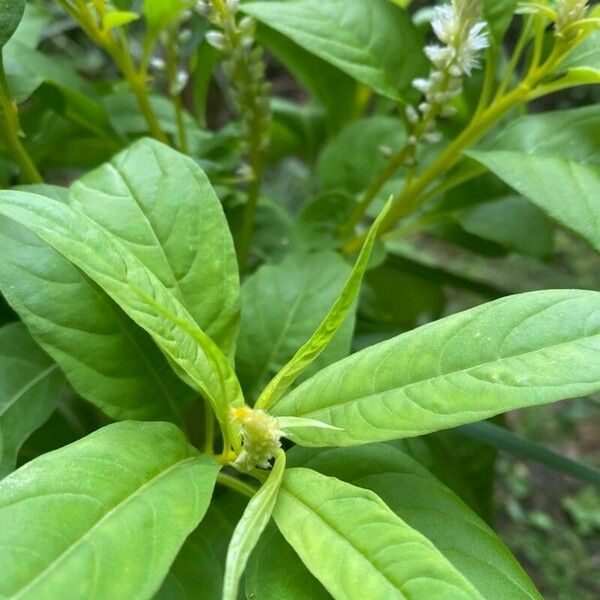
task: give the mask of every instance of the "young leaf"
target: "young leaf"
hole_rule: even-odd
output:
[[[108,426],[73,444],[35,459],[0,482],[0,544],[3,548],[3,567],[0,573],[0,595],[7,597],[68,598],[149,598],[156,591],[185,539],[197,525],[208,508],[219,466],[211,457],[199,456],[176,426],[164,423],[124,422]]]
[[[407,12],[394,6],[387,0],[329,0],[325,2],[318,0],[300,0],[280,1],[259,1],[244,3],[242,9],[263,23],[288,37],[300,46],[318,56],[383,95],[399,101],[410,88],[411,82],[426,66],[424,55],[418,49],[422,47],[421,35],[412,23]]]
[[[417,462],[403,451],[388,444],[378,444],[357,448],[317,450],[296,448],[290,454],[290,463],[295,467],[305,467],[373,491],[407,524],[429,539],[458,571],[476,587],[482,597],[497,600],[524,600],[541,599],[540,594],[520,565],[493,530],[471,511],[464,502]]]
[[[507,297],[437,321],[361,351],[325,369],[290,392],[271,411],[276,416],[297,416],[315,419],[339,427],[344,431],[320,429],[293,429],[289,437],[303,446],[347,446],[419,435],[476,421],[510,410],[589,394],[600,390],[600,292],[572,290],[549,290]]]
[[[246,280],[242,288],[242,320],[236,359],[237,372],[249,397],[253,399],[294,355],[297,350],[311,335],[319,325],[335,301],[351,270],[349,265],[337,254],[332,252],[323,252],[315,254],[291,254],[278,264],[264,266]],[[355,315],[351,314],[328,348],[319,358],[316,364],[321,368],[349,354]]]
[[[154,140],[142,139],[113,158],[110,162],[87,174],[70,188],[70,203],[119,239],[161,282],[182,304],[205,332],[230,356],[233,352],[238,332],[240,307],[238,270],[233,243],[221,205],[207,177],[192,159]]]
[[[350,275],[330,310],[313,334],[269,383],[256,402],[256,407],[268,409],[275,404],[300,375],[323,351],[330,342],[343,323],[356,301],[364,274],[367,268],[381,223],[386,215],[391,204],[391,199],[372,226],[369,232]]]
[[[13,323],[0,328],[0,479],[14,469],[19,449],[28,436],[47,420],[58,404],[61,390],[64,384],[64,378],[58,367],[34,342],[23,325],[19,323]]]
[[[483,599],[477,591],[426,538],[399,518],[372,492],[304,468],[295,468],[286,470],[274,512],[274,517],[278,527],[309,569],[334,597],[351,599],[372,598],[393,599],[446,597],[456,599]]]
[[[16,30],[23,16],[26,4],[25,0],[0,0],[0,50],[8,41]]]
[[[0,290],[27,326],[34,338],[60,366],[76,391],[114,419],[165,420],[181,423],[185,409],[194,395],[193,391],[176,376],[163,355],[146,332],[135,324],[101,288],[61,255],[24,227],[4,217],[0,217]],[[43,194],[64,202],[67,189],[50,186],[28,186],[27,191]]]
[[[236,527],[231,540],[227,554],[222,599],[227,600],[236,600],[238,596],[239,581],[243,573],[251,553],[268,523],[271,517],[275,504],[285,469],[285,453],[280,449],[275,458],[275,463],[266,481],[257,493],[251,498],[245,511]]]
[[[102,227],[80,212],[50,198],[24,192],[7,191],[0,193],[0,213],[26,226],[83,271],[109,294],[134,321],[148,332],[163,351],[179,368],[191,384],[210,401],[221,423],[228,423],[228,405],[241,404],[242,396],[238,381],[228,361],[216,345],[197,325],[182,305],[146,267],[121,243]]]

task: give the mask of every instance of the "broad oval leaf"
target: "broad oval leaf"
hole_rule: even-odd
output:
[[[314,469],[325,475],[338,478],[374,492],[404,521],[429,539],[435,546],[478,590],[483,597],[498,600],[521,600],[542,599],[539,593],[517,561],[492,529],[487,525],[457,496],[416,461],[400,449],[388,444],[379,444],[357,448],[331,449],[320,451],[298,448],[290,453],[290,465]]]
[[[239,582],[251,554],[270,519],[275,505],[285,469],[286,457],[284,452],[280,449],[275,458],[275,463],[265,482],[259,490],[250,500],[232,535],[227,553],[222,600],[236,600],[238,596]]]
[[[142,139],[72,185],[70,192],[70,203],[119,239],[164,285],[178,299],[200,326],[228,355],[232,354],[238,333],[240,308],[238,268],[233,243],[221,205],[207,177],[192,159],[154,140]]]
[[[0,0],[0,50],[8,41],[16,30],[23,16],[26,4],[25,0]]]
[[[212,458],[198,455],[174,424],[123,422],[106,427],[73,444],[35,459],[0,482],[0,544],[3,549],[3,567],[0,573],[0,595],[15,598],[88,598],[147,599],[156,591],[185,539],[201,520],[208,506],[220,466]]]
[[[181,423],[186,408],[195,393],[175,375],[163,355],[146,332],[135,324],[101,288],[56,251],[24,227],[4,217],[0,217],[0,290],[27,326],[34,338],[60,366],[74,388],[83,398],[97,406],[113,419],[166,420]],[[67,189],[49,186],[29,186],[28,190],[64,201]]]
[[[418,49],[422,48],[422,37],[413,24],[407,12],[393,5],[387,0],[329,0],[325,2],[318,0],[244,2],[242,9],[263,23],[288,37],[300,46],[374,89],[381,94],[399,101],[410,88],[412,79],[426,68],[425,56]]]
[[[263,266],[254,274],[246,279],[242,287],[242,319],[236,359],[237,372],[249,398],[255,399],[259,393],[315,331],[335,301],[352,268],[338,255],[332,252],[322,252],[315,254],[291,254],[278,264]],[[354,315],[352,310],[326,350],[321,354],[311,368],[312,372],[348,355],[354,324]]]
[[[289,437],[303,446],[347,446],[419,435],[476,421],[510,410],[589,394],[600,390],[600,292],[572,290],[550,290],[507,297],[437,321],[361,351],[325,369],[290,392],[272,410],[274,415],[308,417],[339,427],[344,431],[317,429],[293,429]]]
[[[243,401],[238,381],[228,361],[216,345],[197,325],[182,305],[144,265],[122,244],[106,230],[80,212],[53,199],[25,192],[7,191],[0,194],[0,213],[26,226],[83,271],[112,297],[135,322],[147,331],[190,383],[210,401],[220,422],[228,424],[228,404],[238,404]]]
[[[14,469],[19,449],[28,436],[48,419],[58,404],[65,381],[58,367],[34,342],[22,323],[13,323],[0,328],[0,478]]]
[[[393,599],[424,598],[483,599],[477,591],[426,538],[403,521],[374,493],[305,468],[293,468],[286,471],[274,512],[274,517],[278,527],[309,569],[335,598],[384,600]]]

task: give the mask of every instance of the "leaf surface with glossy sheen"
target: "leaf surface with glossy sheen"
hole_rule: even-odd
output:
[[[106,598],[127,600],[148,598],[156,591],[185,539],[201,520],[208,506],[219,468],[213,459],[197,454],[174,424],[125,422],[108,426],[73,444],[35,459],[0,482],[0,544],[3,558],[0,573],[0,596],[16,598]]]
[[[368,598],[374,600],[424,598],[483,599],[477,591],[426,538],[403,521],[374,493],[305,468],[294,468],[286,471],[274,513],[277,526],[311,571],[334,597],[351,600]]]
[[[420,435],[434,431],[481,420],[506,411],[585,395],[600,390],[600,292],[573,290],[548,290],[503,298],[426,325],[361,351],[325,369],[293,390],[272,408],[276,416],[299,416],[318,420],[344,429],[340,431],[295,428],[289,437],[301,445],[316,446],[347,446]]]

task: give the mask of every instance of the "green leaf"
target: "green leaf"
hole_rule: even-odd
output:
[[[355,305],[363,278],[369,263],[371,255],[382,221],[388,213],[391,203],[391,199],[371,227],[365,240],[355,264],[343,287],[331,308],[321,323],[310,337],[269,383],[256,402],[256,407],[267,409],[274,405],[279,399],[293,384],[302,372],[308,368],[326,348],[340,328]]]
[[[137,142],[110,161],[73,184],[70,194],[70,204],[87,215],[120,240],[161,282],[181,303],[204,331],[229,355],[233,354],[239,326],[240,300],[238,269],[233,242],[220,202],[206,176],[193,160],[154,140],[144,139]]]
[[[17,598],[148,598],[156,591],[185,539],[197,525],[206,511],[220,466],[212,458],[199,455],[175,426],[163,423],[124,422],[108,426],[73,444],[35,459],[0,482],[0,543],[3,548],[3,567],[0,573],[0,595]]]
[[[96,95],[94,88],[74,70],[70,63],[55,57],[46,55],[38,51],[19,40],[14,39],[4,48],[5,68],[12,97],[19,102],[26,100],[45,82],[51,83],[61,89],[69,90],[83,97],[87,96],[93,99]]]
[[[136,13],[128,11],[112,11],[105,14],[102,20],[103,28],[108,30],[128,24],[139,19],[139,15]]]
[[[278,264],[263,266],[254,274],[246,279],[242,287],[242,321],[236,359],[237,371],[249,398],[256,398],[259,393],[295,354],[322,322],[346,281],[351,269],[338,255],[331,251],[314,254],[291,254]],[[344,357],[349,353],[354,321],[351,313],[326,350],[311,367],[313,372]]]
[[[399,518],[372,492],[304,468],[294,468],[286,471],[273,516],[278,527],[309,569],[334,597],[351,599],[370,598],[425,598],[482,599],[481,595],[444,557],[430,541]]]
[[[600,31],[592,31],[592,32],[567,55],[565,59],[560,65],[561,69],[568,69],[580,67],[586,67],[600,72]]]
[[[370,87],[382,95],[398,100],[410,89],[412,79],[426,67],[424,56],[420,50],[423,40],[406,12],[394,6],[387,0],[331,0],[324,2],[317,0],[254,1],[243,4],[243,10],[271,28],[277,30],[300,46]]]
[[[114,419],[163,420],[182,422],[183,412],[194,394],[174,373],[163,355],[146,332],[136,325],[102,289],[61,255],[24,227],[4,217],[0,217],[0,254],[4,257],[0,264],[0,290],[25,323],[35,339],[60,366],[77,392]],[[29,186],[27,190],[66,202],[67,189],[49,186]]]
[[[512,18],[517,6],[518,0],[483,0],[483,13],[486,21],[487,21],[492,38],[497,43],[501,42],[512,20]]]
[[[511,151],[529,156],[561,157],[578,163],[600,165],[600,147],[597,141],[600,134],[600,108],[597,104],[580,108],[523,116],[509,123],[494,139],[478,150]]]
[[[221,424],[228,424],[228,404],[241,404],[242,396],[237,379],[228,361],[215,344],[196,324],[193,319],[172,293],[115,237],[84,214],[50,198],[18,191],[0,192],[0,214],[25,225],[80,269],[107,292],[135,322],[147,331],[185,377],[187,381],[211,403]]]
[[[144,15],[148,23],[148,27],[152,36],[156,36],[160,31],[169,27],[189,5],[182,0],[144,0],[143,5],[143,9]]]
[[[355,109],[354,100],[356,96],[356,82],[344,72],[293,42],[290,38],[259,22],[257,29],[256,38],[259,43],[270,50],[278,59],[326,110],[328,122],[331,130],[336,131],[345,122],[352,118]]]
[[[11,37],[16,30],[23,16],[26,4],[25,0],[0,0],[0,51]]]
[[[223,571],[228,545],[237,522],[242,516],[246,503],[242,496],[232,491],[215,497],[202,522],[187,539],[176,558],[161,588],[154,597],[155,600],[222,600],[222,591]]]
[[[508,429],[486,422],[479,422],[460,427],[458,431],[467,437],[524,459],[535,461],[548,467],[553,470],[560,472],[585,482],[600,485],[600,469],[590,466],[557,453],[550,449],[536,442],[520,437]]]
[[[469,152],[470,156],[476,159],[518,191],[548,213],[555,220],[578,233],[600,252],[600,204],[597,199],[600,189],[600,166],[581,164],[558,157],[534,156],[527,156],[518,152],[502,151],[490,151],[488,152]]]
[[[529,256],[544,257],[550,255],[553,249],[553,232],[552,223],[541,209],[518,195],[509,195],[483,203],[462,211],[457,215],[458,221],[464,230],[471,234],[496,242],[508,248]]]
[[[464,502],[406,453],[388,444],[378,444],[359,448],[333,449],[318,451],[298,448],[290,454],[290,463],[294,466],[314,469],[325,475],[336,478],[373,491],[406,523],[429,539],[454,567],[477,588],[482,597],[497,600],[521,600],[542,599],[539,593],[519,564],[493,530],[489,527],[466,506]]]
[[[344,191],[354,194],[360,194],[368,187],[389,162],[382,150],[398,151],[403,145],[407,135],[400,119],[382,116],[375,116],[358,120],[350,124],[339,133],[324,147],[317,165],[317,172],[321,186],[324,191]]]
[[[469,156],[473,157],[512,187],[532,201],[557,221],[580,234],[600,251],[600,204],[597,200],[600,187],[600,153],[597,142],[600,131],[600,109],[596,106],[579,109],[521,118],[513,123],[484,150],[467,152]]]
[[[342,428],[343,432],[321,429],[294,429],[289,437],[302,446],[347,446],[419,435],[481,420],[506,411],[585,395],[600,390],[600,293],[574,290],[549,290],[507,297],[437,321],[361,351],[325,369],[293,390],[272,409],[274,415],[312,418]]]
[[[331,596],[306,568],[294,550],[285,540],[275,525],[271,523],[261,537],[249,561],[245,577],[245,590],[247,598],[256,598],[262,600],[331,600]]]
[[[227,554],[222,599],[227,600],[237,600],[238,594],[239,582],[251,554],[270,519],[274,508],[284,473],[286,458],[282,449],[276,455],[274,465],[266,481],[255,495],[251,498],[245,511],[236,527],[231,540]]]
[[[21,323],[13,323],[0,328],[0,478],[14,469],[19,449],[25,440],[48,419],[58,404],[61,390],[64,384],[64,378],[57,366],[33,341]]]

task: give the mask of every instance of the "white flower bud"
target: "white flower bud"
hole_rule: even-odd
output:
[[[411,105],[407,105],[406,110],[406,115],[407,119],[411,125],[415,125],[420,121],[420,117],[416,109]]]
[[[157,56],[153,56],[150,60],[150,65],[153,69],[157,71],[161,71],[165,69],[166,64],[164,59],[161,57]]]
[[[442,136],[440,132],[434,131],[433,132],[429,132],[424,134],[422,138],[424,142],[430,144],[434,144],[438,143],[442,140]]]
[[[205,38],[208,43],[216,49],[220,51],[226,51],[229,47],[228,41],[225,36],[221,33],[217,31],[211,30],[206,33]]]
[[[422,78],[417,78],[412,81],[412,86],[418,91],[425,94],[431,89],[431,84],[430,80]]]

